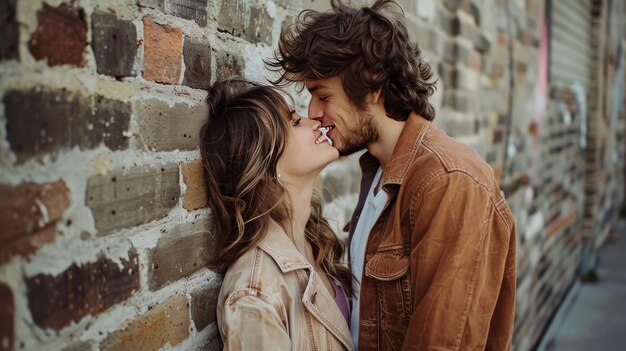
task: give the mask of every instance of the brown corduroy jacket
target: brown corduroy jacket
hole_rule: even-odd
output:
[[[514,219],[489,165],[472,149],[448,136],[432,123],[413,113],[407,121],[383,175],[382,188],[388,195],[387,205],[372,230],[368,240],[360,293],[359,350],[509,350],[512,337],[516,282],[516,244]],[[363,173],[359,200],[351,221],[351,237],[379,163],[371,154],[367,153],[360,160]]]

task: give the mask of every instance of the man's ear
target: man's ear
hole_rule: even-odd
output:
[[[378,90],[370,92],[368,95],[368,102],[371,103],[380,103],[381,101],[380,102],[382,92],[382,88],[379,88]]]

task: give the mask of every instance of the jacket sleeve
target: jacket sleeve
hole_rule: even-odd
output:
[[[504,295],[514,295],[515,282],[504,279],[506,263],[511,261],[510,240],[516,240],[496,209],[488,189],[463,172],[452,172],[435,178],[427,184],[423,194],[415,194],[410,205],[412,229],[410,279],[413,295],[413,309],[403,346],[403,350],[485,350],[493,313]],[[511,335],[502,335],[504,339]]]
[[[218,319],[224,350],[291,350],[291,344],[289,335],[277,309],[271,304],[261,298],[249,295],[245,295],[237,298],[232,301],[228,301],[218,309]]]

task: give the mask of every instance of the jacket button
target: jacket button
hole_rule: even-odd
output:
[[[315,304],[317,292],[316,292],[311,296],[310,301],[313,304]]]

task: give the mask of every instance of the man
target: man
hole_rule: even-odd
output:
[[[508,350],[511,344],[515,297],[515,232],[513,218],[490,167],[470,148],[452,139],[430,122],[436,113],[427,100],[434,90],[431,68],[420,58],[420,50],[410,41],[399,5],[391,0],[378,0],[370,7],[356,9],[335,0],[329,12],[303,11],[296,26],[282,32],[277,53],[267,64],[281,74],[276,84],[303,83],[311,94],[308,115],[332,129],[327,133],[343,156],[367,148],[360,161],[363,174],[359,200],[350,225],[350,262],[356,281],[356,293],[353,299],[351,326],[355,347],[362,350]]]

